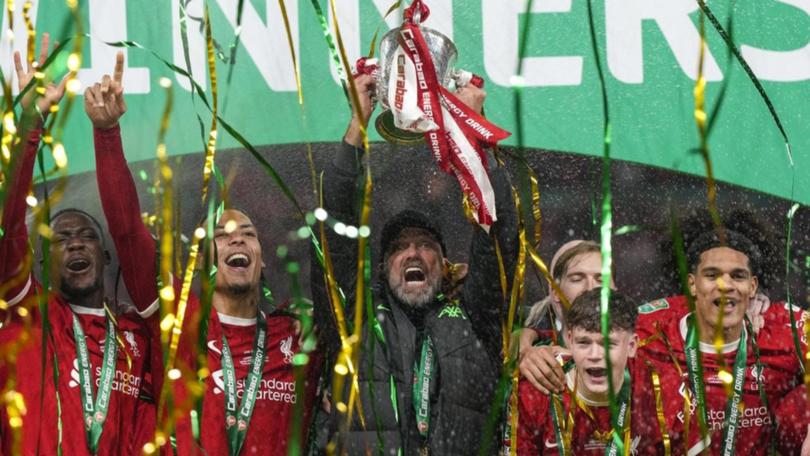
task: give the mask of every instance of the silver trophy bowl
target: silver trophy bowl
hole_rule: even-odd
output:
[[[379,66],[373,75],[377,84],[375,92],[384,110],[375,119],[375,127],[379,134],[387,141],[394,144],[408,145],[417,144],[423,141],[425,134],[401,129],[395,126],[393,114],[390,110],[389,100],[387,99],[388,89],[388,76],[393,68],[396,51],[399,45],[398,38],[401,29],[397,28],[390,31],[383,36],[379,48]],[[448,37],[433,29],[419,25],[420,29],[429,49],[439,83],[452,91],[455,83],[454,76],[454,66],[458,53],[454,44]]]

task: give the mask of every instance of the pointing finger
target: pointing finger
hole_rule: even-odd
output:
[[[113,75],[113,79],[115,82],[120,84],[122,82],[124,67],[124,56],[123,51],[118,51],[116,55],[116,61]]]
[[[49,49],[49,45],[50,37],[48,33],[44,33],[43,36],[40,47],[40,53],[38,61],[38,66],[41,67],[43,66],[47,58]]]

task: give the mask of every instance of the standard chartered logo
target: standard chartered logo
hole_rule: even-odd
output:
[[[292,404],[296,403],[296,387],[295,382],[291,381],[287,382],[273,378],[263,378],[260,382],[257,393],[257,400],[265,400],[288,403]],[[223,371],[220,369],[211,373],[215,384],[213,391],[215,395],[222,394],[225,386],[224,384]],[[236,381],[237,397],[241,400],[244,393],[245,385],[245,379],[243,378]]]
[[[141,383],[141,378],[128,372],[116,369],[112,385],[112,390],[134,397],[138,397]],[[74,358],[70,375],[69,387],[73,388],[78,387],[80,383],[78,358]],[[94,372],[95,386],[95,390],[98,391],[101,374],[101,366],[95,366]]]

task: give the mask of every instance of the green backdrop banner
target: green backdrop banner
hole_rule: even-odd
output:
[[[593,155],[602,153],[601,96],[590,41],[585,0],[533,1],[523,70],[523,118],[514,118],[513,85],[526,0],[428,0],[432,13],[426,24],[453,38],[459,50],[458,66],[486,77],[487,116],[512,132],[522,123],[525,146]],[[704,64],[707,87],[707,112],[713,112],[720,89],[727,84],[727,94],[716,113],[709,146],[718,179],[810,204],[810,180],[802,178],[810,165],[810,0],[760,0],[753,2],[718,0],[709,4],[724,25],[733,18],[733,39],[769,94],[791,140],[796,167],[791,169],[784,143],[759,94],[716,32],[707,25],[708,50]],[[698,5],[695,0],[594,0],[599,51],[605,64],[612,128],[613,157],[696,174],[705,173],[699,156],[693,94],[699,55]],[[303,116],[298,104],[292,61],[278,0],[245,0],[239,46],[231,61],[239,0],[209,0],[213,32],[221,56],[217,61],[221,115],[254,145],[338,141],[350,114],[334,72],[320,25],[310,0],[285,0],[300,65],[304,98]],[[80,4],[85,28],[95,39],[86,40],[80,80],[86,86],[112,70],[115,50],[102,41],[134,40],[179,66],[186,67],[177,10],[181,3],[187,7],[190,63],[197,82],[209,91],[202,20],[204,3],[199,0],[89,0]],[[125,85],[129,110],[122,123],[128,156],[132,160],[153,158],[165,95],[158,82],[163,76],[172,80],[176,98],[168,138],[170,154],[198,153],[205,147],[195,111],[207,126],[211,116],[200,102],[192,100],[189,83],[144,50],[128,49]],[[383,32],[401,21],[400,11],[381,21],[390,4],[389,0],[336,0],[338,19],[351,61],[368,51],[373,32],[381,23]],[[71,174],[92,169],[92,134],[79,105],[70,117],[64,138]],[[64,29],[70,13],[62,0],[33,1],[32,16],[38,34],[47,31],[62,39],[76,32]],[[7,13],[3,10],[1,60],[5,75],[12,74],[12,49],[25,50],[25,24],[22,18],[23,0],[16,0],[12,34]],[[234,147],[238,144],[221,131],[218,148]],[[328,2],[320,0],[321,7],[328,13]]]

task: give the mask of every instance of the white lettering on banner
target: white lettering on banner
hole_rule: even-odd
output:
[[[203,89],[207,89],[207,53],[204,32],[199,26],[198,19],[204,17],[204,4],[202,0],[189,0],[185,7],[186,16],[185,20],[186,25],[190,66],[194,81]],[[180,0],[171,0],[172,35],[173,63],[189,72],[185,59],[179,14]],[[191,85],[188,78],[179,74],[174,74],[179,86],[186,90],[191,92]]]
[[[11,83],[12,93],[16,95],[18,92],[18,85],[12,57],[14,51],[19,51],[24,62],[27,57],[27,32],[22,12],[25,1],[18,0],[14,3],[13,22],[13,44],[10,40],[9,31],[10,27],[8,14],[5,10],[7,0],[0,2],[3,8],[2,19],[2,27],[0,35],[0,65],[2,65],[3,74]],[[33,2],[29,13],[33,25],[36,29],[37,18],[38,2]],[[0,93],[4,92],[1,84],[0,86]]]
[[[368,51],[368,45],[361,42],[360,0],[342,0],[334,2],[343,41],[350,64],[354,64],[358,58],[365,55]],[[452,0],[431,0],[429,5],[431,13],[425,25],[440,32],[452,40],[453,36],[453,13]],[[387,26],[391,29],[399,27],[402,23],[401,9],[396,9],[385,20]],[[372,0],[376,10],[382,17],[391,5],[392,0]],[[329,68],[335,83],[339,84],[339,79],[333,65],[331,56],[327,56]],[[333,16],[327,2],[327,11],[330,30],[334,35]],[[371,31],[362,35],[365,39],[370,39]],[[386,32],[381,29],[380,38]],[[374,24],[378,23],[375,19]]]
[[[526,9],[527,0],[481,0],[483,24],[482,31],[484,47],[483,52],[484,66],[487,74],[494,83],[503,86],[510,86],[512,77],[517,69],[519,17]],[[523,73],[526,86],[577,86],[581,84],[583,60],[582,56],[545,56],[541,57],[523,57]],[[571,0],[546,0],[532,2],[532,13],[565,13],[571,10]]]
[[[764,80],[784,82],[796,82],[810,79],[810,41],[804,46],[797,49],[786,51],[767,50],[744,44],[739,47],[744,58],[757,76]],[[802,11],[810,17],[810,0],[775,0],[782,3],[790,5]]]
[[[632,84],[641,84],[644,80],[644,67],[642,29],[642,20],[654,20],[663,35],[682,71],[693,80],[697,79],[700,43],[700,34],[689,15],[699,8],[695,0],[605,0],[606,50],[608,67],[612,75],[622,82]],[[722,73],[708,47],[704,56],[704,76],[708,82],[722,80]]]
[[[82,61],[90,63],[91,67],[81,69],[78,75],[83,87],[87,87],[101,80],[104,74],[112,74],[116,52],[123,51],[125,58],[124,78],[123,83],[126,93],[145,94],[150,92],[150,70],[146,67],[129,67],[128,50],[108,46],[104,42],[128,41],[127,28],[126,0],[90,0],[88,7],[90,27],[89,31],[93,38],[89,40],[90,48],[90,56],[85,55]]]
[[[251,2],[244,2],[242,18],[240,40],[255,65],[267,83],[270,89],[276,91],[296,91],[295,73],[284,23],[279,6],[276,2],[266,1],[266,22],[261,19]],[[285,4],[290,26],[290,31],[293,38],[293,46],[300,62],[299,41],[299,9],[297,0],[287,0]],[[232,27],[236,28],[236,23],[238,8],[238,0],[216,0],[226,18]]]

